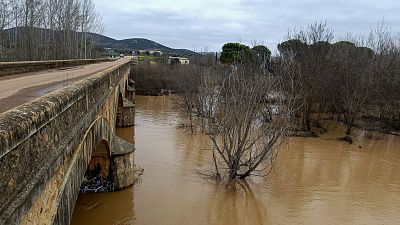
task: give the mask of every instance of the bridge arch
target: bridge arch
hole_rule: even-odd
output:
[[[84,175],[85,175],[90,165],[90,162],[94,162],[93,165],[97,164],[98,160],[93,160],[94,154],[109,160],[109,168],[103,168],[111,173],[111,150],[113,145],[114,135],[113,127],[106,117],[100,116],[93,121],[84,133],[82,140],[72,153],[70,157],[61,164],[49,182],[45,189],[32,206],[30,210],[22,220],[20,224],[37,224],[45,222],[47,224],[69,224]],[[51,197],[49,192],[55,192]],[[30,216],[35,214],[35,217]]]
[[[104,117],[98,117],[86,131],[83,139],[74,152],[68,165],[68,169],[65,176],[68,177],[64,182],[60,188],[60,191],[57,197],[56,204],[56,208],[57,210],[52,221],[53,224],[69,224],[72,215],[75,202],[78,196],[81,183],[86,172],[95,150],[99,143],[103,143],[109,149],[112,149],[113,128],[109,121]],[[109,159],[111,156],[111,151],[109,150],[107,152]]]

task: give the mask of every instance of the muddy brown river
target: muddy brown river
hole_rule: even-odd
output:
[[[282,146],[272,172],[266,177],[251,178],[228,186],[206,179],[197,172],[207,172],[211,167],[211,153],[205,144],[206,138],[200,135],[191,135],[184,129],[176,127],[180,122],[178,113],[172,102],[170,97],[152,97],[136,96],[136,124],[134,128],[119,129],[118,134],[136,145],[135,162],[145,169],[140,183],[123,191],[111,193],[80,194],[76,205],[71,225],[189,225],[276,225],[300,224],[309,225],[351,225],[355,224],[364,225],[400,224],[400,137],[390,136],[358,131],[354,143],[350,145],[335,139],[343,133],[339,127],[318,138],[291,138],[288,143]]]

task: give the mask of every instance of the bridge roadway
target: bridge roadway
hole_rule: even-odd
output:
[[[72,67],[71,67],[48,70],[43,71],[19,74],[0,77],[0,113],[2,113],[17,106],[21,105],[34,99],[76,82],[113,66],[123,64],[130,60],[130,57],[126,57],[118,60]]]

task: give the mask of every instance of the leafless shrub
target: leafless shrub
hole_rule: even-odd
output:
[[[212,100],[215,94],[217,86],[219,85],[221,74],[218,72],[223,71],[215,67],[210,67],[198,65],[191,65],[189,66],[185,66],[175,67],[173,71],[174,83],[174,90],[176,90],[178,97],[176,100],[177,105],[181,108],[189,120],[191,132],[194,133],[196,127],[194,123],[198,124],[202,131],[204,131],[207,119],[209,118],[213,111],[213,104]]]
[[[295,81],[297,75],[295,71],[296,67],[293,61],[283,60],[279,66],[283,70],[273,76],[262,72],[258,69],[247,68],[244,64],[234,67],[224,67],[219,69],[212,67],[187,67],[187,71],[181,71],[180,77],[184,81],[177,90],[178,98],[182,102],[183,108],[192,121],[194,116],[201,126],[203,132],[210,138],[216,178],[242,179],[255,174],[261,175],[264,170],[270,166],[277,153],[277,146],[285,138],[291,122],[291,117],[294,113],[299,95],[292,86],[299,85]]]
[[[332,44],[333,36],[332,30],[328,28],[325,22],[312,24],[305,29],[296,30],[288,35],[288,40],[279,45],[280,56],[275,60],[275,64],[283,59],[293,59],[297,63],[300,76],[298,80],[302,85],[301,102],[304,102],[296,116],[299,122],[298,126],[301,130],[310,131],[313,126],[321,126],[320,119],[325,118],[336,118],[346,124],[346,136],[350,136],[354,128],[362,118],[373,118],[391,126],[398,129],[400,118],[400,107],[398,93],[400,86],[400,79],[398,75],[400,71],[400,40],[398,35],[394,35],[383,24],[379,24],[368,37],[362,36],[355,37],[350,35],[343,39]]]
[[[172,72],[169,65],[162,64],[156,63],[158,64],[142,63],[137,66],[135,73],[136,75],[136,93],[140,95],[161,95],[165,93],[169,92],[169,90],[173,89],[172,76]]]

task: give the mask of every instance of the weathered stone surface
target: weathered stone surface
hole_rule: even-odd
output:
[[[135,181],[134,171],[135,167],[134,160],[134,151],[135,149],[133,145],[117,137],[115,138],[114,147],[112,153],[113,167],[112,172],[113,170],[114,186],[115,190],[119,190],[129,186],[133,185]]]
[[[117,112],[117,120],[116,124],[118,127],[122,127],[133,126],[135,121],[135,104],[130,101],[126,98],[123,98],[123,103],[121,107],[118,107]]]
[[[133,185],[135,181],[134,168],[135,170],[134,163],[134,152],[133,152],[122,155],[113,157],[113,166],[114,188],[115,190],[119,190]]]
[[[130,86],[132,85],[134,84],[129,85],[127,87],[126,98],[133,103],[135,103],[135,90],[134,86]]]
[[[119,93],[125,93],[125,86],[129,77],[130,63],[115,66],[94,75],[73,85],[66,87],[55,92],[37,99],[0,115],[0,172],[0,224],[19,224],[22,220],[29,224],[29,221],[40,221],[46,224],[69,224],[82,179],[91,158],[93,151],[101,141],[106,141],[109,149],[113,149],[117,106]],[[47,203],[47,208],[43,208],[43,203]]]
[[[70,60],[62,60],[40,61],[35,61],[13,62],[0,62],[0,77],[14,74],[18,74],[28,72],[32,72],[50,69],[83,65],[94,63],[102,62],[112,60],[107,58],[102,58],[100,59],[92,59]]]

